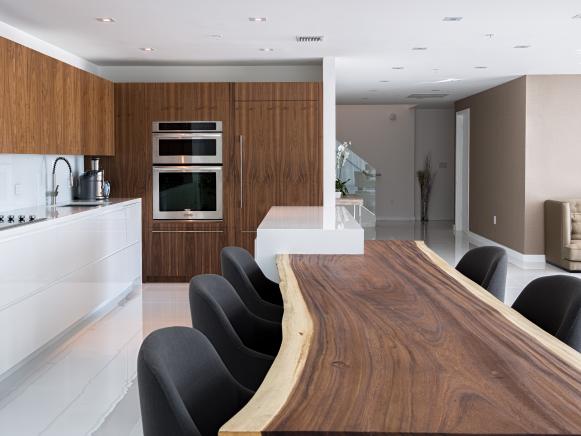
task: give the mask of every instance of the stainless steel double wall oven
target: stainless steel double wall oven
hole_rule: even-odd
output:
[[[219,220],[223,218],[222,130],[222,121],[160,121],[152,124],[153,179],[153,219],[190,220]]]

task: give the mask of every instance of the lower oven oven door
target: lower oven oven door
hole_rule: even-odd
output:
[[[153,219],[193,220],[218,220],[223,218],[223,198],[222,166],[153,166]]]

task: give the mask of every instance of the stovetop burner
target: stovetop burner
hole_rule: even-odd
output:
[[[24,214],[4,213],[0,213],[0,230],[3,230],[17,226],[25,225],[43,221],[47,219],[46,217],[38,217],[33,214]]]

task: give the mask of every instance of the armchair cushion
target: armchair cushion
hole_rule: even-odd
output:
[[[579,243],[581,243],[581,213],[577,212],[578,213],[572,213],[571,216],[571,236],[572,240],[579,240]]]
[[[563,257],[568,260],[573,261],[581,261],[581,240],[575,240],[563,248]]]

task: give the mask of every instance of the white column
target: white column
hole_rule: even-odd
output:
[[[336,138],[336,84],[335,61],[335,57],[324,57],[323,60],[323,196],[324,216],[323,225],[324,229],[335,229],[335,187],[336,171],[335,160]]]

